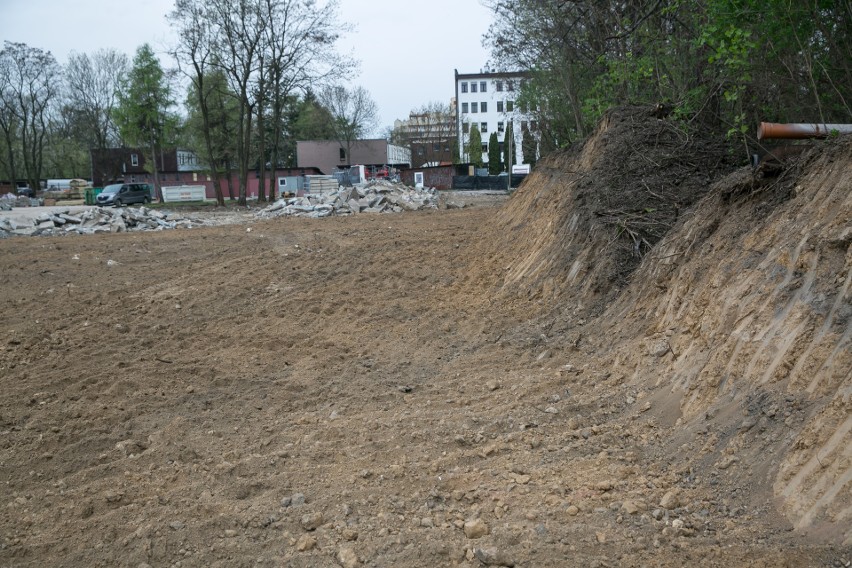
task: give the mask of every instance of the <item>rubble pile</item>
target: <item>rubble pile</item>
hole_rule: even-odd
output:
[[[324,194],[313,194],[292,198],[283,198],[262,210],[257,215],[264,218],[270,218],[284,216],[300,216],[316,218],[363,213],[382,213],[414,211],[438,207],[437,191],[433,188],[419,189],[411,188],[403,184],[382,180],[374,180],[365,185],[350,187],[341,187],[335,192]]]
[[[38,206],[40,202],[36,199],[33,199],[23,195],[19,196],[11,193],[0,195],[0,211],[8,211],[15,207],[20,208],[25,207]]]
[[[205,225],[203,221],[182,217],[171,213],[141,207],[120,209],[106,208],[93,208],[76,215],[67,210],[56,212],[44,212],[30,222],[23,224],[19,221],[8,219],[0,219],[0,237],[17,235],[22,236],[57,235],[71,233],[86,234],[190,228],[194,226]]]

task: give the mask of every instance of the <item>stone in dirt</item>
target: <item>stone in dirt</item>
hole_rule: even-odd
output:
[[[487,548],[474,548],[474,557],[485,566],[498,566],[511,568],[515,566],[515,561],[505,553],[493,547]]]
[[[316,547],[317,541],[314,537],[308,534],[304,534],[297,540],[296,545],[296,549],[301,552],[309,551]]]
[[[675,491],[669,491],[664,494],[659,503],[659,505],[661,508],[669,510],[677,508],[679,505],[679,497]]]
[[[338,551],[337,558],[338,563],[345,568],[354,568],[360,564],[360,562],[356,554],[353,549],[347,547],[343,547]]]
[[[315,530],[319,527],[324,523],[324,515],[320,512],[313,513],[307,514],[301,517],[300,523],[303,529],[307,531],[311,531]]]
[[[465,536],[469,539],[478,539],[489,534],[490,530],[487,524],[480,519],[476,519],[464,523],[464,530]]]

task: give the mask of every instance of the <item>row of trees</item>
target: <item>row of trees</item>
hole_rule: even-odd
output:
[[[115,80],[127,67],[127,59],[113,51],[100,51],[91,56],[73,54],[64,70],[50,53],[24,44],[6,41],[0,51],[0,155],[0,177],[13,180],[25,179],[30,187],[37,188],[44,171],[80,174],[87,171],[89,162],[86,148],[103,147],[116,141],[118,134],[111,116],[117,86]]]
[[[30,187],[37,188],[46,171],[52,177],[88,177],[90,170],[89,150],[128,145],[143,148],[148,155],[148,164],[157,164],[163,149],[180,145],[194,150],[209,166],[219,204],[225,203],[220,179],[236,167],[239,181],[238,200],[245,204],[249,172],[256,169],[260,175],[260,200],[275,197],[274,168],[295,165],[295,139],[336,139],[349,150],[353,141],[373,130],[377,117],[377,107],[363,88],[348,89],[339,86],[355,69],[355,61],[341,57],[334,48],[342,29],[336,22],[337,0],[321,3],[311,0],[176,0],[170,19],[179,39],[169,52],[177,68],[167,70],[149,45],[140,46],[132,61],[114,50],[101,50],[92,55],[72,54],[66,66],[60,66],[49,52],[23,44],[6,42],[0,52],[0,179],[26,179]],[[177,112],[179,93],[186,90],[183,112]],[[158,167],[150,168],[159,192]]]
[[[848,122],[852,112],[852,2],[832,0],[769,0],[483,0],[495,13],[485,42],[493,46],[492,57],[507,66],[532,71],[532,79],[522,93],[520,103],[536,109],[545,147],[563,146],[586,134],[602,112],[613,105],[631,103],[663,103],[686,122],[744,138],[759,120],[806,122]]]

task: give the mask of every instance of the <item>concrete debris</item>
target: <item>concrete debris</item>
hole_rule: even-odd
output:
[[[166,213],[144,207],[134,208],[94,208],[72,215],[68,210],[55,213],[43,213],[34,218],[30,224],[4,218],[0,219],[0,238],[14,236],[60,235],[71,233],[83,234],[112,233],[132,231],[142,231],[189,228],[206,224],[201,220],[187,218],[171,213]]]
[[[13,208],[36,207],[40,205],[39,199],[32,198],[22,195],[16,195],[12,193],[7,193],[0,196],[0,211],[8,211]]]
[[[418,189],[385,180],[375,180],[366,184],[349,187],[340,186],[336,192],[317,194],[308,194],[300,197],[280,199],[256,214],[264,219],[284,216],[301,216],[314,218],[365,213],[384,213],[438,209],[438,191],[432,188]]]

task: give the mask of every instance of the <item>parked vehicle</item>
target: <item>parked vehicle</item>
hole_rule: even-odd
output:
[[[115,184],[106,186],[101,193],[96,196],[97,206],[112,205],[119,207],[127,204],[138,203],[146,204],[150,202],[150,187],[148,184],[128,183],[130,184]]]

